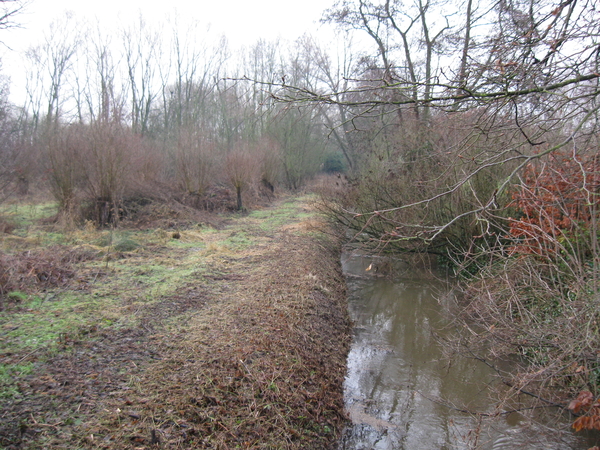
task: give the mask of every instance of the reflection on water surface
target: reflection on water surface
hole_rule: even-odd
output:
[[[570,432],[567,421],[547,427],[530,423],[517,413],[500,416],[494,419],[474,417],[464,412],[495,413],[494,406],[489,399],[490,388],[497,385],[491,369],[475,360],[464,357],[445,358],[437,337],[444,337],[449,321],[449,307],[441,299],[450,299],[452,286],[413,269],[409,276],[398,276],[394,282],[373,273],[374,259],[354,254],[344,254],[342,261],[348,281],[350,316],[354,323],[353,343],[349,354],[345,387],[346,407],[353,424],[346,431],[339,448],[345,450],[382,449],[406,450],[457,449],[533,449],[538,450],[587,449],[592,445]]]

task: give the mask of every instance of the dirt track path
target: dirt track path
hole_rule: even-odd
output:
[[[90,329],[51,352],[35,356],[36,371],[19,382],[20,395],[3,403],[0,418],[0,445],[7,449],[62,448],[126,449],[159,448],[233,448],[316,449],[333,448],[344,423],[342,389],[349,338],[344,285],[336,252],[314,230],[315,220],[301,202],[283,204],[287,212],[280,218],[277,207],[231,221],[223,228],[201,236],[201,251],[190,245],[168,254],[172,265],[192,264],[186,259],[191,252],[200,252],[192,261],[203,269],[179,284],[174,291],[145,306],[130,295],[119,306],[137,317],[136,326]],[[143,251],[130,258],[130,265],[145,256]],[[18,361],[26,355],[14,354],[8,356]],[[104,283],[111,283],[110,274]]]

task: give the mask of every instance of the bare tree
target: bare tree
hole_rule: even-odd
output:
[[[0,0],[0,29],[6,29],[18,27],[19,23],[15,19],[26,7],[30,2],[26,0]]]
[[[325,139],[317,121],[318,109],[309,107],[301,108],[284,108],[279,110],[279,114],[274,118],[269,128],[269,135],[278,143],[280,150],[281,165],[285,186],[289,189],[295,190],[300,188],[304,183],[318,172],[324,160]]]
[[[159,32],[150,30],[141,15],[139,16],[137,25],[128,29],[123,32],[123,40],[131,100],[131,121],[133,130],[144,136],[148,131],[150,116],[154,102],[158,96],[157,72],[161,63],[160,59],[161,53],[161,42]]]
[[[350,33],[344,32],[337,41],[343,43],[336,54],[332,55],[320,44],[313,38],[306,36],[298,40],[296,51],[302,55],[302,59],[310,60],[313,65],[306,65],[302,70],[307,72],[302,78],[305,85],[310,89],[333,93],[336,101],[332,105],[318,104],[320,118],[328,128],[328,134],[332,137],[344,156],[347,166],[351,171],[354,167],[358,157],[355,139],[352,138],[355,127],[351,120],[355,113],[350,108],[342,104],[351,85],[351,80],[355,74],[357,59],[352,50],[353,42]],[[293,67],[298,71],[299,67],[296,63]]]
[[[456,155],[473,154],[471,164],[450,165],[443,173],[461,167],[451,184],[438,184],[440,190],[424,198],[405,199],[399,204],[387,203],[367,224],[389,221],[389,237],[398,242],[417,240],[427,245],[445,236],[449,229],[466,217],[482,217],[498,205],[498,198],[506,194],[514,177],[528,162],[572,143],[574,137],[588,135],[595,129],[598,109],[599,51],[594,37],[600,33],[600,13],[588,3],[521,0],[488,5],[482,2],[470,3],[456,14],[448,15],[449,3],[416,1],[411,3],[395,1],[374,2],[358,0],[340,2],[325,15],[326,20],[367,34],[374,42],[380,66],[369,66],[350,86],[341,90],[325,90],[302,84],[287,84],[274,94],[280,101],[302,103],[312,101],[325,106],[347,107],[352,114],[348,121],[371,134],[362,144],[362,154],[369,154],[375,145],[388,145],[391,141],[384,136],[399,136],[394,130],[415,130],[420,142],[397,161],[408,169],[420,160],[428,160],[439,136],[439,124],[457,122],[443,119],[454,112],[464,112],[465,123],[470,127],[463,139],[447,150]],[[403,218],[403,211],[422,208],[441,198],[455,196],[472,196],[462,212],[440,223],[430,222],[425,226],[410,226]],[[511,167],[506,178],[496,182],[496,188],[485,194],[469,189],[471,178],[500,166]],[[416,108],[424,128],[415,129],[398,114],[406,107]],[[430,122],[432,114],[437,115],[435,130]],[[429,173],[429,179],[436,179],[440,173]],[[366,223],[358,220],[359,229]],[[560,138],[556,130],[563,130]]]
[[[14,122],[11,117],[10,108],[7,97],[8,91],[8,86],[6,80],[0,78],[0,175],[0,203],[7,199],[15,190],[14,181],[22,178],[26,183],[28,181],[24,174],[18,174],[19,169],[18,164],[19,156],[15,137]]]
[[[34,122],[36,126],[43,122],[48,125],[56,125],[64,111],[63,107],[67,99],[63,95],[65,89],[68,85],[79,46],[81,42],[76,26],[71,16],[67,15],[61,19],[52,23],[44,38],[44,42],[40,45],[32,47],[26,52],[26,57],[30,65],[27,75],[26,86],[28,98],[26,108],[32,113]]]
[[[250,187],[254,185],[258,176],[258,159],[251,152],[248,146],[241,142],[226,156],[225,170],[229,181],[235,191],[236,197],[236,206],[238,211],[242,211],[244,208],[243,195]]]
[[[421,106],[424,122],[429,119],[429,101],[432,97],[433,87],[439,76],[440,64],[435,58],[440,53],[441,43],[445,36],[455,29],[456,25],[451,23],[452,14],[448,13],[446,7],[447,2],[418,0],[411,2],[392,0],[377,2],[359,0],[340,2],[326,13],[324,20],[338,24],[347,29],[355,29],[366,32],[376,45],[378,56],[381,61],[379,82],[394,89],[388,89],[392,102],[405,102]],[[419,108],[415,108],[415,114],[419,114]],[[409,95],[402,93],[404,89]]]

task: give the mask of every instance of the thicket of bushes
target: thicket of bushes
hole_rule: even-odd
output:
[[[406,121],[392,132],[359,143],[365,150],[358,158],[357,169],[347,174],[340,182],[344,185],[334,193],[323,193],[321,207],[334,221],[350,228],[357,239],[386,251],[434,253],[441,257],[454,257],[467,251],[474,245],[473,237],[478,236],[487,239],[488,221],[474,214],[465,214],[486,205],[501,181],[511,173],[515,164],[492,164],[502,150],[496,147],[494,137],[473,130],[478,118],[468,114],[441,114],[433,117],[430,125],[424,126],[417,121]],[[505,193],[496,196],[497,202],[506,205],[510,199]],[[490,166],[481,169],[482,160],[487,160]],[[499,213],[502,205],[493,208]]]
[[[62,217],[72,220],[92,220],[100,226],[117,223],[126,212],[126,204],[136,198],[177,200],[193,207],[243,209],[262,196],[269,197],[279,188],[298,189],[323,167],[327,154],[331,153],[321,118],[323,110],[310,104],[292,108],[274,101],[273,94],[282,88],[279,82],[267,83],[282,76],[287,82],[308,85],[320,77],[311,65],[310,51],[300,41],[293,44],[260,41],[234,53],[224,39],[202,34],[194,20],[171,23],[172,28],[152,27],[142,19],[117,31],[88,33],[91,25],[69,14],[54,21],[41,40],[22,55],[26,81],[25,94],[21,105],[8,102],[9,85],[0,84],[0,186],[2,194],[42,187],[50,190],[59,203]],[[248,81],[250,75],[266,82],[264,87]]]
[[[485,115],[440,112],[432,115],[430,125],[403,122],[401,127],[388,127],[398,131],[359,144],[366,149],[356,170],[339,179],[338,185],[323,190],[319,205],[334,223],[352,231],[353,238],[381,252],[427,252],[437,254],[442,262],[450,265],[458,276],[463,294],[458,305],[460,329],[470,330],[467,336],[457,336],[456,348],[491,360],[509,358],[520,362],[514,372],[501,375],[518,391],[535,392],[546,399],[565,405],[581,391],[591,391],[594,397],[600,395],[600,254],[600,162],[594,135],[585,136],[566,148],[548,151],[566,141],[567,136],[554,130],[544,133],[544,145],[519,144],[519,135],[504,132],[501,120],[495,119],[495,127],[485,131],[479,124],[486,121]],[[531,161],[518,169],[524,160]]]
[[[278,189],[299,189],[307,179],[319,172],[325,159],[323,139],[315,134],[310,140],[303,136],[279,136],[280,130],[251,139],[238,139],[227,148],[201,130],[183,130],[172,140],[163,140],[141,135],[125,124],[118,121],[98,121],[88,124],[59,124],[49,127],[31,139],[27,146],[22,146],[12,159],[5,153],[6,160],[12,164],[12,169],[5,174],[5,191],[17,194],[20,177],[28,179],[28,188],[48,189],[58,203],[61,218],[74,222],[92,221],[99,226],[114,225],[128,213],[127,204],[142,199],[157,201],[178,201],[194,208],[205,209],[241,210],[262,198],[270,199]]]
[[[471,281],[467,288],[470,318],[485,326],[485,331],[477,334],[478,345],[491,340],[498,355],[509,355],[517,352],[530,364],[513,377],[515,385],[521,387],[535,386],[555,396],[557,386],[561,394],[574,397],[581,391],[591,391],[595,397],[600,395],[600,283],[599,249],[600,189],[600,161],[596,146],[583,146],[553,153],[526,166],[518,182],[511,187],[510,215],[506,221],[505,233],[490,252],[489,261]]]

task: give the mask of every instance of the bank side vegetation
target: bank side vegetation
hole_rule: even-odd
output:
[[[371,51],[355,59],[355,71],[346,73],[337,84],[317,87],[286,86],[277,94],[280,101],[301,104],[315,102],[336,113],[337,127],[332,133],[352,170],[322,197],[321,208],[338,224],[351,231],[354,238],[382,252],[432,252],[454,269],[464,289],[459,308],[462,331],[453,344],[457,350],[495,367],[494,361],[510,359],[516,362],[512,373],[497,372],[508,387],[508,396],[531,395],[544,405],[566,409],[579,416],[574,423],[575,429],[600,429],[596,399],[600,393],[598,232],[600,183],[598,128],[598,83],[600,78],[599,13],[593,2],[567,1],[385,1],[343,0],[327,10],[323,18],[353,36],[360,35],[372,44]]]

